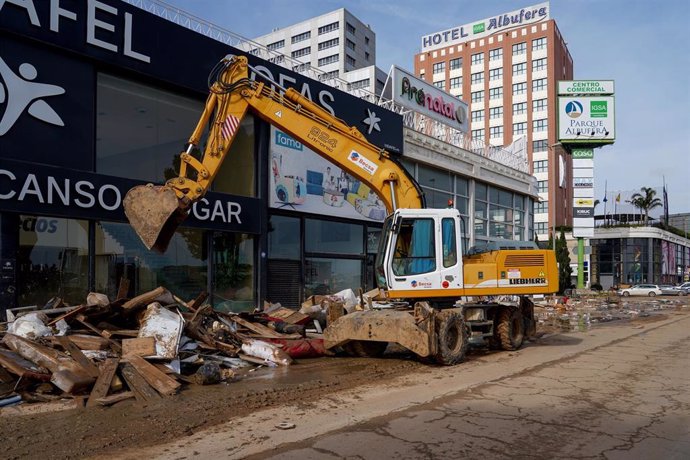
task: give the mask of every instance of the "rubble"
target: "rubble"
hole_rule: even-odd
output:
[[[131,299],[123,298],[126,282],[122,281],[117,300],[112,301],[100,293],[89,293],[84,304],[71,306],[56,298],[50,300],[43,308],[25,307],[8,311],[8,329],[0,334],[0,416],[79,407],[107,406],[131,399],[141,402],[176,396],[187,385],[206,385],[232,381],[259,366],[289,366],[294,358],[324,356],[323,338],[311,330],[312,316],[268,302],[262,311],[235,314],[216,311],[207,302],[205,292],[187,303],[162,286]],[[34,401],[46,404],[46,408],[27,411],[26,406],[35,406]],[[331,296],[318,301],[344,303],[343,298]]]

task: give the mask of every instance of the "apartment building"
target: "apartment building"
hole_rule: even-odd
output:
[[[363,89],[379,95],[386,79],[386,73],[375,67],[376,57],[376,36],[369,26],[362,22],[344,8],[336,10],[287,27],[274,29],[271,33],[251,39],[271,50],[290,57],[314,68],[318,68],[325,73],[319,77],[322,81],[337,77],[350,83],[350,90]]]
[[[522,137],[526,137],[527,155],[531,171],[537,179],[540,201],[535,203],[534,216],[534,230],[541,240],[547,239],[552,226],[572,225],[572,183],[571,179],[572,161],[557,139],[557,80],[573,80],[573,60],[554,19],[550,18],[550,5],[546,2],[430,34],[422,37],[422,51],[414,56],[415,73],[421,78],[469,103],[471,136],[492,145],[508,147]]]

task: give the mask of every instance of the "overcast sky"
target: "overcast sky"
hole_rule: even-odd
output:
[[[669,213],[690,212],[690,39],[688,33],[690,18],[690,0],[551,0],[551,13],[566,41],[574,61],[574,79],[614,79],[616,95],[616,144],[595,150],[595,196],[601,200],[604,196],[604,183],[608,184],[608,199],[612,200],[612,191],[636,190],[643,186],[661,187],[665,179],[669,196]],[[414,54],[421,50],[421,36],[535,4],[541,1],[475,0],[394,0],[345,0],[165,0],[170,4],[247,38],[259,37],[278,27],[284,27],[344,7],[372,29],[376,35],[376,64],[386,72],[394,64],[412,71]]]

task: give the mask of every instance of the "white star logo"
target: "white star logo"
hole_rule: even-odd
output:
[[[376,116],[375,112],[373,112],[367,108],[368,116],[362,122],[368,126],[368,130],[367,134],[371,134],[374,129],[379,132],[382,132],[378,123],[381,119]]]

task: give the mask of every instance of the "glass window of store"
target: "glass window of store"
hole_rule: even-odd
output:
[[[300,302],[302,279],[302,267],[300,235],[301,229],[301,218],[278,215],[271,215],[269,219],[268,230],[267,293],[266,291],[266,299],[272,302],[280,302],[285,306],[294,307],[299,306]]]
[[[305,260],[304,297],[320,294],[332,294],[348,288],[355,289],[362,286],[364,265],[364,225],[314,219],[305,219]]]
[[[95,238],[95,291],[104,293],[112,299],[116,297],[120,278],[126,278],[130,281],[129,296],[154,289],[159,286],[172,286],[176,295],[183,299],[190,299],[209,289],[207,254],[207,232],[193,228],[179,228],[174,235],[166,252],[162,254],[147,250],[141,241],[129,224],[100,221],[96,223]]]
[[[212,247],[212,261],[211,268],[213,272],[213,295],[212,300],[214,308],[218,310],[234,312],[252,310],[256,307],[254,272],[255,239],[252,235],[237,233],[215,232],[213,236]]]
[[[489,236],[504,239],[513,239],[513,193],[493,187],[489,188],[489,203],[490,207],[489,214]]]
[[[79,304],[84,301],[88,292],[88,222],[84,220],[67,219],[26,215],[21,215],[20,220],[18,257],[17,261],[18,281],[18,302],[20,306],[36,305],[43,306],[50,299],[57,296],[69,304]]]
[[[179,156],[196,124],[204,106],[202,100],[187,97],[122,78],[101,73],[97,79],[96,171],[104,174],[148,181],[162,182],[168,177],[174,177],[179,169]]]
[[[474,233],[476,242],[485,241],[487,240],[488,221],[488,184],[475,182],[474,223]]]

